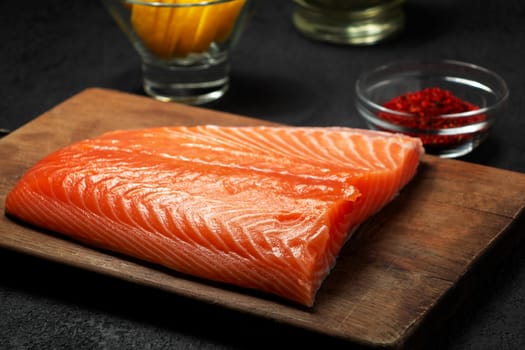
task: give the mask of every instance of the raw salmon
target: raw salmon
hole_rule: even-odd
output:
[[[116,131],[70,145],[47,156],[28,171],[7,196],[5,212],[28,223],[57,232],[96,247],[107,249],[165,266],[185,274],[273,294],[304,306],[312,306],[319,288],[335,264],[340,250],[356,227],[389,202],[415,175],[423,150],[420,139],[373,131],[334,127],[226,127],[204,125],[192,127],[174,127]]]

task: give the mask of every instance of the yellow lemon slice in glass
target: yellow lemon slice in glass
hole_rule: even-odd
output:
[[[213,41],[220,43],[225,41],[229,38],[238,16],[246,0],[233,0],[229,2],[199,6],[179,7],[159,6],[152,6],[133,3],[131,11],[131,21],[134,29],[145,45],[153,54],[162,59],[171,59],[175,57],[184,57],[191,53],[199,53],[207,51]],[[203,0],[147,0],[146,2],[154,2],[168,4],[197,3]]]

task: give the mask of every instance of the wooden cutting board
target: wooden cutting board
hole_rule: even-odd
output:
[[[463,299],[475,290],[476,285],[507,252],[507,248],[516,245],[524,236],[516,226],[524,224],[520,218],[525,204],[525,174],[517,173],[458,161],[426,156],[415,179],[383,210],[361,227],[344,248],[334,269],[320,290],[313,309],[301,309],[271,298],[228,287],[187,278],[154,266],[93,249],[17,223],[2,215],[0,225],[0,246],[28,254],[108,275],[263,317],[367,346],[394,349],[417,345],[439,334],[439,324],[451,316]],[[271,124],[263,121],[200,108],[159,102],[151,99],[104,89],[88,89],[55,107],[0,141],[0,212],[4,212],[5,196],[24,171],[49,152],[75,141],[116,129],[203,124],[242,125]]]

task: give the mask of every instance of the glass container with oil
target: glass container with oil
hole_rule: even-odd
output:
[[[371,45],[389,38],[397,34],[404,28],[405,16],[403,9],[404,0],[294,0],[296,6],[293,16],[293,22],[296,28],[303,34],[312,39],[342,44],[359,45]]]

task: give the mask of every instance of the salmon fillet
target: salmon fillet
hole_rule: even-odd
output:
[[[401,135],[365,130],[336,127],[226,127],[203,125],[192,127],[170,127],[136,130],[120,130],[75,143],[48,155],[25,173],[6,198],[6,213],[28,223],[63,234],[89,245],[121,253],[170,268],[189,275],[268,293],[308,307],[314,304],[317,291],[334,266],[341,249],[355,228],[389,202],[416,174],[423,148],[419,139]]]

